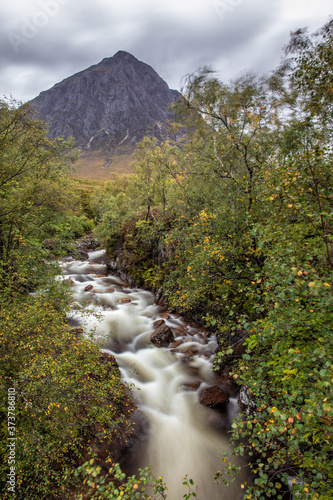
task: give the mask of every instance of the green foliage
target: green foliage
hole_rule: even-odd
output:
[[[3,288],[8,288],[11,277],[15,288],[30,290],[36,285],[36,270],[29,280],[29,272],[40,267],[47,254],[42,247],[43,239],[59,235],[64,239],[72,236],[69,229],[71,217],[75,215],[75,203],[68,174],[70,170],[69,164],[76,158],[76,153],[72,149],[72,142],[61,139],[52,140],[48,138],[45,125],[32,117],[27,106],[16,107],[16,103],[1,101],[0,106],[0,276]]]
[[[305,29],[300,29],[293,33],[285,52],[293,54],[292,75],[292,82],[304,95],[303,106],[314,115],[320,115],[321,119],[329,123],[332,117],[333,91],[333,50],[332,46],[333,32],[333,20],[331,20],[313,35],[308,36]]]
[[[154,496],[156,494],[153,498],[163,499],[167,498],[166,492],[167,488],[161,477],[157,478],[153,477],[149,466],[144,469],[139,469],[139,474],[127,477],[121,470],[119,464],[113,462],[109,459],[110,465],[107,475],[101,475],[101,467],[94,465],[94,458],[77,469],[76,475],[83,478],[83,483],[90,487],[90,498],[97,500],[121,500],[119,499],[131,500],[135,498],[142,499],[152,499],[151,495],[147,494],[147,488],[151,487]],[[85,495],[79,495],[77,499],[83,499]]]
[[[76,474],[84,484],[88,485],[90,489],[89,492],[90,498],[94,500],[131,500],[135,498],[151,500],[156,499],[167,499],[167,486],[164,482],[162,476],[157,477],[153,476],[151,470],[150,466],[143,469],[139,469],[138,475],[127,476],[122,472],[118,463],[114,463],[109,459],[109,466],[107,474],[102,474],[102,468],[96,464],[98,463],[94,458],[85,463],[77,469]],[[187,500],[191,498],[197,498],[197,494],[193,489],[194,485],[194,481],[185,476],[183,484],[189,490],[181,497]],[[79,494],[76,498],[81,499],[85,498],[84,494]]]
[[[57,491],[67,492],[69,486],[74,484],[74,470],[89,442],[98,435],[101,440],[114,438],[121,426],[130,428],[127,419],[130,412],[128,390],[123,386],[118,368],[102,362],[99,347],[69,328],[66,321],[66,312],[70,298],[66,285],[55,281],[35,296],[18,297],[2,307],[0,315],[1,331],[1,356],[0,369],[2,377],[1,390],[2,398],[1,454],[2,458],[1,477],[6,478],[8,464],[6,404],[8,388],[16,388],[16,462],[17,498],[59,498]],[[9,498],[6,483],[1,483],[2,498]]]
[[[105,182],[104,186],[96,189],[91,201],[93,209],[99,222],[95,231],[96,237],[103,242],[110,251],[114,250],[114,238],[119,235],[124,224],[133,217],[140,207],[136,194],[137,182],[133,176],[124,176],[120,177],[115,175],[114,180]]]

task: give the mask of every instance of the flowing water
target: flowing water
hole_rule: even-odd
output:
[[[167,495],[168,500],[180,500],[187,490],[182,483],[185,475],[193,479],[197,488],[197,498],[201,500],[237,500],[243,498],[240,479],[226,489],[213,482],[214,472],[222,467],[221,457],[224,452],[233,453],[226,433],[238,411],[236,398],[231,398],[226,412],[219,412],[198,404],[198,394],[202,389],[216,384],[212,372],[212,358],[217,345],[214,337],[207,338],[205,331],[190,326],[177,316],[162,312],[160,307],[154,304],[154,296],[149,292],[127,287],[115,276],[107,274],[107,267],[103,262],[105,250],[90,252],[88,261],[69,261],[62,264],[64,277],[72,280],[76,302],[85,305],[84,310],[74,303],[72,316],[83,325],[87,334],[99,339],[105,338],[104,351],[115,356],[125,379],[134,384],[133,391],[149,424],[147,439],[136,453],[135,462],[137,467],[146,467],[149,463],[155,476],[163,476],[168,488]],[[150,344],[150,337],[155,328],[153,323],[163,317],[167,325],[173,330],[176,342],[174,349],[158,348]]]

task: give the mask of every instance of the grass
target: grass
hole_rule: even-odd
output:
[[[106,167],[106,158],[104,153],[97,151],[88,156],[82,156],[78,162],[74,165],[73,177],[87,180],[103,182],[112,179],[114,173],[121,175],[122,174],[134,173],[133,165],[134,159],[132,154],[114,155],[108,165]]]

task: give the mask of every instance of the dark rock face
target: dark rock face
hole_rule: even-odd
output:
[[[152,333],[151,338],[151,342],[157,347],[168,347],[170,343],[174,341],[174,336],[170,328],[166,325],[162,324]]]
[[[217,386],[209,387],[203,390],[199,397],[199,403],[205,406],[218,409],[219,408],[224,408],[228,404],[229,400],[228,394],[225,393],[220,387],[216,385]]]
[[[150,66],[140,61],[127,52],[119,51],[113,57],[104,59],[99,63],[64,80],[48,90],[43,92],[29,103],[31,108],[39,113],[39,118],[48,123],[50,137],[66,137],[73,136],[77,147],[87,150],[102,150],[105,154],[110,156],[118,147],[118,154],[122,153],[121,149],[133,150],[136,142],[142,139],[145,135],[158,136],[165,130],[167,121],[172,116],[168,110],[169,105],[180,96],[178,91],[170,90],[168,86]]]

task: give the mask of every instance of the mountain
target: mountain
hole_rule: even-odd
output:
[[[109,166],[121,155],[129,155],[134,152],[135,144],[146,135],[161,137],[166,131],[168,119],[172,118],[172,112],[167,108],[181,95],[178,91],[169,89],[167,84],[152,67],[140,61],[127,52],[119,51],[112,57],[103,59],[101,62],[67,78],[50,89],[40,93],[38,97],[30,101],[30,107],[38,112],[38,117],[48,124],[50,137],[66,137],[73,136],[77,147],[82,150],[83,162],[95,164],[98,157],[100,165]]]

